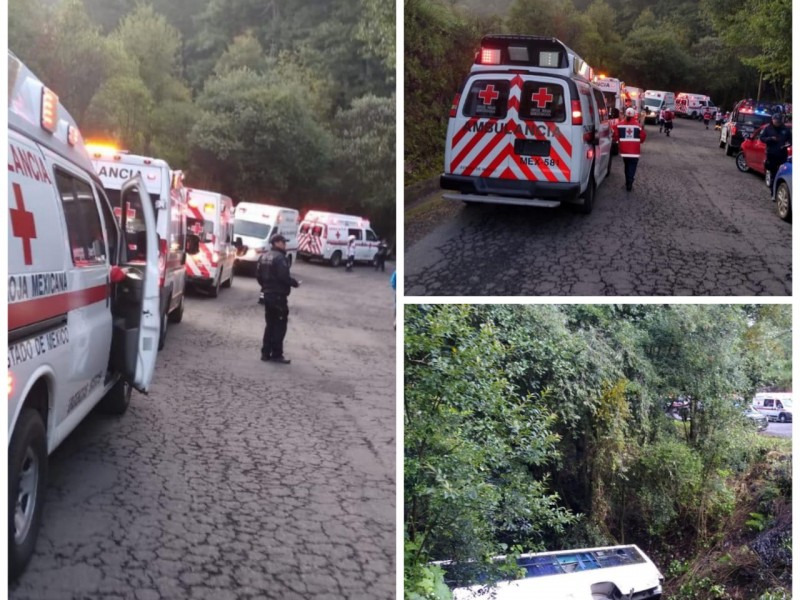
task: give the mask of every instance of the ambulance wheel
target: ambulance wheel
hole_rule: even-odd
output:
[[[127,382],[120,379],[109,391],[98,404],[98,412],[110,415],[121,415],[125,413],[129,406],[132,394],[132,386]]]
[[[228,288],[232,286],[234,274],[233,273],[233,269],[231,269],[230,276],[225,282],[225,283],[221,284],[221,287]]]
[[[736,156],[736,165],[738,169],[742,172],[748,172],[749,170],[744,153],[740,151]]]
[[[184,298],[182,295],[179,306],[173,312],[169,313],[168,318],[169,321],[176,324],[181,322],[183,317],[184,307]]]
[[[47,474],[47,453],[45,428],[39,413],[34,409],[26,408],[21,413],[9,446],[8,498],[9,566],[9,576],[12,581],[18,578],[28,563],[33,553],[40,526]]]
[[[167,334],[167,319],[168,321],[167,311],[165,310],[161,317],[160,324],[160,332],[158,346],[158,350],[161,351],[165,347],[165,343]]]
[[[342,260],[342,256],[341,252],[337,250],[332,255],[330,259],[330,265],[333,267],[339,267],[341,264]]]
[[[218,297],[221,285],[221,273],[213,285],[209,289],[210,297],[214,298]]]
[[[581,196],[584,202],[580,205],[579,209],[582,214],[590,214],[593,209],[595,197],[596,187],[593,174],[591,174],[586,191]]]
[[[300,258],[303,262],[309,263],[311,259],[309,256],[305,256],[301,255]]]
[[[778,419],[779,422],[782,423],[786,423],[787,419],[786,414],[784,413],[780,413]]]

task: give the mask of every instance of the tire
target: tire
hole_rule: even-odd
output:
[[[111,415],[121,415],[125,413],[129,406],[132,394],[132,386],[128,383],[120,379],[108,392],[102,400],[98,403],[97,408],[99,413]]]
[[[221,287],[226,288],[230,288],[232,285],[234,276],[233,269],[232,267],[231,270],[229,278],[222,284],[221,283]]]
[[[721,148],[725,148],[726,144],[724,140],[721,139],[719,143],[719,147]]]
[[[329,261],[331,266],[335,268],[340,266],[342,262],[342,253],[337,250],[332,255]]]
[[[590,214],[592,211],[594,206],[596,189],[593,172],[592,172],[585,192],[581,196],[584,202],[580,205],[579,210],[582,214]],[[594,171],[594,165],[591,170]]]
[[[9,445],[8,498],[8,527],[9,577],[11,581],[16,580],[26,567],[34,551],[41,521],[47,475],[47,452],[45,428],[39,413],[33,409],[26,408],[21,413]]]
[[[168,307],[167,307],[161,317],[160,324],[160,332],[158,346],[158,351],[162,351],[165,346],[165,343],[167,335],[167,323],[168,319],[167,312]]]
[[[747,165],[744,153],[740,151],[736,156],[736,165],[740,172],[747,172],[750,170]]]
[[[781,423],[785,423],[787,422],[787,418],[785,413],[780,413],[778,417],[778,421]]]
[[[730,139],[728,139],[726,145],[726,151],[725,149],[726,156],[733,156],[735,151],[736,150],[731,147],[731,143]]]
[[[780,181],[778,184],[775,196],[776,202],[776,210],[779,217],[783,220],[788,222],[791,221],[791,198],[789,186],[787,185],[785,181]]]
[[[215,282],[209,289],[210,296],[213,298],[217,298],[219,295],[221,284],[221,271],[217,277]]]
[[[772,185],[772,180],[771,173],[769,169],[765,169],[765,184],[771,191]]]
[[[304,262],[309,263],[311,259],[309,256],[302,256],[301,254],[300,259]]]
[[[177,324],[181,322],[183,317],[184,307],[184,296],[181,296],[180,305],[168,315],[169,322]]]

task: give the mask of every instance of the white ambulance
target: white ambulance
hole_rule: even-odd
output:
[[[168,322],[179,323],[182,319],[184,308],[185,284],[185,261],[186,222],[181,171],[172,171],[164,160],[130,154],[111,146],[96,144],[86,144],[94,167],[112,203],[116,205],[120,190],[125,181],[137,173],[141,173],[146,185],[146,189],[157,216],[157,231],[159,238],[159,262],[161,298],[160,317],[161,321],[160,349],[164,348]],[[128,207],[129,228],[138,220],[138,210],[134,207]],[[115,213],[119,218],[119,210]]]
[[[752,403],[753,408],[766,417],[771,421],[777,421],[783,423],[793,421],[793,417],[792,394],[783,392],[762,392],[756,394]]]
[[[644,95],[645,121],[649,121],[654,123],[658,123],[659,114],[662,109],[666,110],[668,109],[675,112],[675,94],[671,92],[655,90],[645,90]]]
[[[254,268],[260,256],[270,250],[269,239],[276,234],[280,234],[287,239],[286,246],[287,260],[291,266],[297,258],[298,242],[299,212],[295,209],[264,204],[245,202],[239,202],[235,208],[234,233],[236,239],[241,238],[243,244],[247,249],[243,254],[237,257],[236,261],[237,265]]]
[[[521,555],[516,562],[523,574],[521,579],[500,581],[493,589],[481,584],[453,588],[453,600],[475,600],[490,597],[496,600],[660,600],[663,592],[663,576],[658,568],[644,552],[635,545],[618,546],[526,554]],[[449,563],[436,563],[444,568],[446,581],[449,573],[455,572],[454,566]],[[497,557],[498,562],[505,557]]]
[[[187,188],[187,248],[186,275],[188,283],[208,290],[212,297],[217,297],[221,287],[232,287],[236,249],[233,237],[234,227],[234,211],[232,199],[216,192]]]
[[[347,257],[347,248],[350,235],[355,237],[355,261],[360,262],[374,262],[380,241],[371,228],[368,220],[357,216],[309,210],[300,225],[298,236],[298,256],[304,260],[319,259],[325,260],[335,267],[339,266]]]
[[[606,102],[606,107],[609,111],[609,125],[613,131],[614,128],[623,114],[623,101],[621,96],[621,92],[625,84],[617,78],[608,77],[602,74],[595,77],[593,81],[596,87],[600,89]],[[612,155],[618,155],[618,141],[612,135]]]
[[[110,203],[93,168],[76,123],[52,93],[13,55],[9,53],[8,156],[8,478],[9,570],[12,581],[24,570],[36,543],[46,491],[48,457],[98,403],[108,412],[121,414],[128,408],[132,387],[147,392],[154,372],[159,336],[159,278],[156,218],[140,174],[122,185],[117,206]],[[126,213],[121,211],[122,226],[116,222],[114,207],[139,205],[135,227],[129,227]]]
[[[572,50],[555,38],[528,36],[494,35],[484,37],[462,92],[456,95],[451,109],[447,132],[444,172],[440,178],[441,187],[457,193],[444,193],[444,199],[557,208],[562,202],[579,204],[585,214],[592,211],[597,188],[609,174],[611,166],[612,132],[602,91],[593,84],[591,68]]]
[[[712,119],[716,117],[717,108],[713,103],[709,96],[701,94],[685,93],[679,93],[675,99],[675,112],[677,116],[693,119],[701,119],[707,108],[711,113]]]

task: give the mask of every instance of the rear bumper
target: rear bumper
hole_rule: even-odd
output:
[[[444,198],[476,201],[538,206],[556,206],[562,202],[572,202],[577,201],[580,195],[580,184],[576,182],[548,182],[475,177],[443,174],[440,177],[440,185],[442,189],[458,191],[462,196],[445,194]]]

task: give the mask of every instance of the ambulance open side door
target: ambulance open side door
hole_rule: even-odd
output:
[[[123,184],[120,193],[120,206],[114,209],[118,215],[122,242],[119,246],[118,264],[122,272],[118,272],[112,310],[113,316],[113,331],[111,365],[121,374],[122,378],[141,392],[147,392],[154,374],[160,331],[159,256],[159,240],[156,231],[156,216],[140,173]]]

